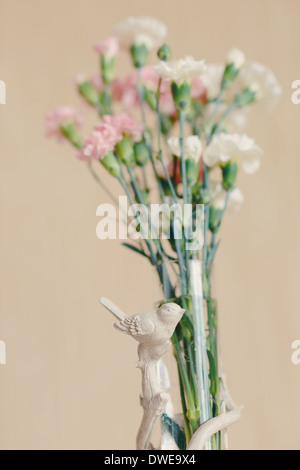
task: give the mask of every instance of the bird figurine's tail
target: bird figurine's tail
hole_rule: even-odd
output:
[[[99,301],[100,301],[100,303],[114,315],[118,320],[123,321],[127,316],[122,310],[111,301],[108,299],[104,297],[101,297]]]

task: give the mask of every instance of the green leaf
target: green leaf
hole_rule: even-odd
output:
[[[210,266],[210,265],[213,261],[218,248],[220,244],[221,240],[219,240],[210,250],[207,262],[208,266]]]
[[[216,395],[217,391],[217,383],[218,377],[216,377],[216,371],[215,360],[210,350],[207,350],[207,356],[208,356],[210,372],[209,371],[210,379],[210,391],[211,395]]]
[[[142,250],[133,245],[132,245],[128,243],[124,242],[123,244],[122,242],[122,245],[141,255],[145,256],[146,258],[150,259],[148,255]]]
[[[185,450],[186,448],[186,438],[184,430],[180,427],[178,423],[173,419],[165,413],[163,413],[161,418],[163,427],[173,438],[179,450]]]

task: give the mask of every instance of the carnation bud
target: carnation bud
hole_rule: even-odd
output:
[[[108,151],[100,161],[101,164],[106,168],[109,173],[117,178],[121,176],[121,174],[120,165],[116,156],[112,151]]]
[[[154,91],[147,88],[145,88],[145,99],[148,104],[153,111],[156,111],[157,107],[157,96],[155,92]]]
[[[75,124],[71,122],[66,123],[60,127],[61,131],[63,134],[76,148],[81,149],[82,144],[80,134],[79,136],[78,130]]]
[[[145,66],[147,62],[148,58],[148,54],[149,52],[147,46],[144,44],[133,44],[131,47],[131,54],[134,66],[137,68],[141,68]]]
[[[222,217],[222,213],[223,213],[222,209],[214,207],[212,204],[209,209],[209,230],[213,233],[217,232],[219,228],[221,221]]]
[[[192,158],[188,158],[185,160],[186,164],[186,176],[188,185],[192,186],[198,182],[199,166],[199,162]]]
[[[169,134],[170,130],[172,129],[173,123],[173,119],[169,116],[165,114],[161,114],[161,132],[165,135]]]
[[[111,84],[115,77],[115,61],[114,57],[106,57],[105,55],[101,55],[101,69],[103,82],[106,84]]]
[[[180,85],[178,85],[174,82],[172,82],[171,86],[173,98],[177,109],[184,110],[189,106],[190,102],[191,87],[189,83],[185,82],[184,82]]]
[[[222,79],[221,85],[221,89],[225,89],[229,87],[233,82],[235,80],[239,73],[239,69],[236,69],[233,63],[226,65]]]
[[[210,202],[211,198],[210,193],[208,188],[204,188],[203,186],[196,186],[194,190],[193,188],[193,194],[194,194],[196,198],[198,203],[203,204],[207,204]]]
[[[148,162],[149,156],[149,151],[145,143],[143,142],[138,142],[134,144],[134,153],[136,164],[142,167]]]
[[[227,191],[233,188],[235,185],[238,170],[238,166],[236,162],[235,162],[230,161],[226,163],[221,165],[222,172],[223,178],[222,184],[223,188]]]
[[[241,108],[250,104],[256,101],[257,95],[257,91],[258,90],[253,87],[247,87],[235,96],[234,101],[234,105],[235,103],[236,107]]]
[[[244,53],[237,49],[233,49],[228,53],[227,60],[227,64],[225,68],[222,80],[221,86],[222,90],[227,88],[231,85],[238,75],[242,66],[243,66],[245,62],[245,58]]]
[[[141,190],[140,188],[139,192],[140,200],[140,204],[148,205],[149,203],[149,190]]]
[[[165,62],[171,59],[172,55],[172,52],[170,48],[167,44],[163,44],[158,50],[157,55],[159,59]]]
[[[82,81],[84,82],[78,83],[78,90],[81,95],[85,98],[87,102],[93,106],[97,107],[99,104],[99,94],[97,90],[87,81]]]
[[[130,137],[126,136],[121,140],[121,141],[116,144],[116,151],[121,160],[126,166],[130,167],[134,165],[134,152],[132,144]]]

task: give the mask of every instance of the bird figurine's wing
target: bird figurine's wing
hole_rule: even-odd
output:
[[[154,332],[155,328],[154,324],[150,319],[146,318],[142,318],[138,315],[133,316],[128,316],[123,320],[114,324],[115,328],[122,331],[126,334],[137,336],[150,334]]]

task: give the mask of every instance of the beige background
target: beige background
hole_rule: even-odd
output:
[[[7,366],[0,366],[0,448],[5,449],[97,449],[133,449],[141,414],[138,403],[140,380],[139,371],[135,369],[136,345],[112,329],[112,317],[97,304],[101,294],[112,298],[127,311],[133,313],[151,306],[155,289],[152,270],[143,260],[122,248],[118,241],[98,241],[95,235],[96,207],[107,199],[92,180],[83,165],[75,159],[70,148],[44,139],[43,120],[45,114],[59,104],[81,104],[71,83],[77,72],[93,73],[97,68],[96,57],[89,45],[109,33],[113,25],[128,15],[148,14],[159,17],[168,24],[168,38],[177,58],[186,53],[212,61],[222,61],[230,47],[236,46],[245,51],[247,57],[266,63],[274,70],[284,88],[282,102],[273,115],[254,112],[247,131],[265,151],[261,171],[252,177],[242,176],[239,180],[247,199],[239,215],[228,217],[223,227],[223,239],[217,263],[217,282],[220,307],[223,363],[234,399],[245,406],[241,423],[230,429],[230,444],[233,449],[300,449],[300,367],[291,364],[291,342],[300,338],[299,284],[300,251],[298,242],[300,233],[299,207],[300,185],[299,133],[300,107],[291,104],[291,81],[300,78],[299,49],[299,26],[300,2],[291,0],[220,0],[216,1],[132,0],[0,0],[1,21],[0,36],[0,78],[7,82],[7,104],[0,106],[1,151],[0,186],[1,190],[0,273],[0,336],[7,344]]]

